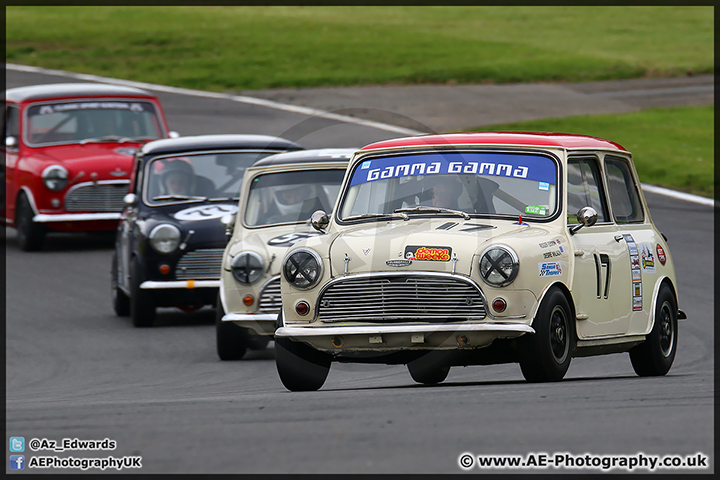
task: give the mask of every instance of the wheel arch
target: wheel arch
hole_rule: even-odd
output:
[[[652,297],[650,313],[650,320],[647,328],[644,334],[649,334],[654,326],[655,322],[655,317],[657,309],[657,303],[660,290],[664,285],[669,287],[674,297],[676,310],[679,309],[677,291],[673,282],[669,277],[663,275],[655,284]],[[678,321],[680,318],[678,315]]]
[[[545,299],[549,291],[557,287],[565,296],[570,307],[570,314],[573,325],[576,320],[576,312],[574,300],[568,287],[563,283],[559,281],[555,281],[546,285],[546,286],[541,293],[532,311],[532,320],[531,327],[534,323],[541,304]]]

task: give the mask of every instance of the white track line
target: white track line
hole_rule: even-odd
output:
[[[10,70],[60,76],[82,80],[128,86],[155,91],[185,95],[229,100],[241,103],[256,105],[288,112],[314,116],[346,123],[350,123],[406,135],[423,135],[428,133],[382,123],[332,113],[317,109],[287,104],[245,96],[240,96],[152,84],[70,72],[23,65],[11,64],[6,63],[6,69]],[[644,191],[709,206],[715,206],[714,199],[703,197],[645,184],[641,184]]]

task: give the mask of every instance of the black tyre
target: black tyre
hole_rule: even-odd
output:
[[[131,274],[130,284],[131,286],[130,309],[130,316],[135,327],[151,327],[155,318],[155,311],[156,307],[150,292],[141,289],[140,286],[144,279],[138,260],[135,257],[131,263],[130,275]]]
[[[630,350],[629,355],[634,370],[638,376],[662,376],[667,374],[671,367],[675,357],[677,346],[678,325],[677,320],[677,303],[671,288],[666,285],[662,285],[658,294],[653,327],[643,343]]]
[[[433,385],[443,382],[447,377],[451,367],[433,359],[429,353],[407,364],[408,371],[415,382],[427,385]]]
[[[261,335],[259,335],[249,332],[248,337],[248,348],[252,350],[262,350],[266,348],[270,341],[272,337]]]
[[[246,352],[248,347],[248,330],[229,322],[220,322],[225,313],[220,299],[218,294],[216,313],[216,338],[217,354],[222,361],[238,360],[242,359]]]
[[[547,294],[537,313],[533,326],[535,333],[523,335],[519,340],[519,361],[523,376],[528,382],[543,382],[558,381],[562,379],[568,370],[575,346],[575,330],[570,307],[566,297],[559,289],[553,288]]]
[[[111,295],[113,308],[117,316],[126,317],[130,315],[130,298],[120,289],[119,284],[118,261],[116,252],[114,252],[112,257],[111,272]]]
[[[277,370],[282,383],[289,391],[315,391],[321,388],[327,378],[331,364],[331,356],[315,349],[304,343],[292,341],[286,338],[275,337],[275,354]],[[279,315],[278,324],[282,326],[282,321]]]
[[[43,245],[46,233],[46,229],[44,225],[33,222],[34,213],[27,197],[23,192],[18,197],[16,208],[16,214],[15,223],[17,231],[17,240],[20,247],[23,251],[36,251],[41,249]]]

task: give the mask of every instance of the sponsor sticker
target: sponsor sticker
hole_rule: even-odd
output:
[[[660,263],[664,266],[666,262],[666,256],[663,248],[659,243],[656,248],[657,256]]]
[[[402,260],[388,260],[386,261],[386,265],[394,267],[401,267],[408,266],[412,264],[412,260],[404,260],[400,259]]]
[[[628,250],[630,258],[632,285],[632,303],[634,311],[642,310],[643,303],[642,290],[641,262],[639,249],[631,234],[623,234]]]
[[[423,261],[441,261],[445,262],[449,261],[452,255],[452,248],[443,246],[406,246],[404,253],[405,259]]]
[[[548,191],[549,189],[549,183],[545,182],[539,182],[538,184],[538,188],[539,190]]]
[[[640,256],[640,261],[642,268],[643,272],[650,273],[656,273],[655,262],[655,257],[653,249],[651,243],[642,242],[639,244]]]
[[[367,256],[371,250],[371,248],[363,248],[362,250],[365,256]]]
[[[362,163],[360,168],[363,169],[369,169],[369,168],[371,165],[371,161],[369,160],[362,162]]]
[[[539,277],[559,276],[563,274],[561,262],[538,262],[539,272]]]

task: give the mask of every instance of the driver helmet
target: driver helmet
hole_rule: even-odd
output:
[[[274,203],[281,215],[299,214],[305,201],[317,196],[316,186],[309,184],[289,185],[279,186],[274,189]]]
[[[194,168],[186,158],[175,158],[165,162],[162,166],[161,175],[161,183],[166,194],[178,193],[187,195],[194,191],[195,177]],[[187,178],[186,187],[184,192],[172,192],[168,183],[173,176],[178,176],[178,174]]]

